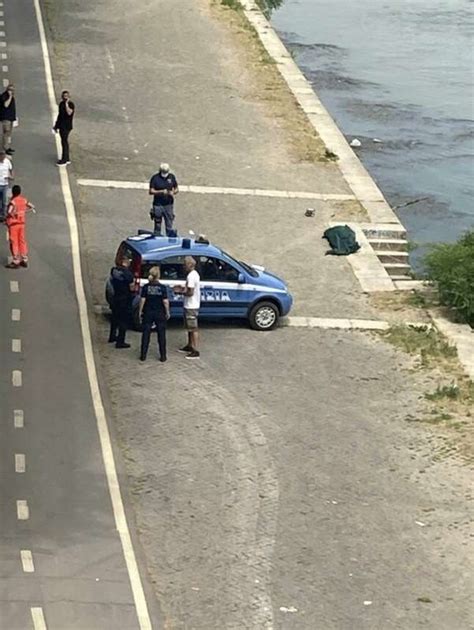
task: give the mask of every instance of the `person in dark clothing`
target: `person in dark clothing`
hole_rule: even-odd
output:
[[[155,266],[150,269],[148,278],[150,283],[142,287],[140,303],[140,319],[143,325],[140,360],[145,362],[149,345],[152,328],[154,324],[157,332],[160,361],[164,363],[167,359],[166,352],[166,323],[170,316],[169,296],[167,287],[159,283],[160,273],[159,267]]]
[[[112,291],[111,310],[111,321],[109,339],[109,343],[115,342],[115,348],[129,348],[131,345],[125,342],[125,337],[133,299],[134,277],[130,269],[131,260],[127,258],[123,258],[119,264],[110,270],[110,283]]]
[[[70,95],[68,91],[63,91],[61,94],[61,100],[58,106],[58,115],[53,129],[57,134],[59,131],[62,147],[62,155],[61,159],[57,161],[57,165],[60,166],[70,164],[69,142],[68,138],[70,133],[73,128],[73,121],[75,109],[75,105],[70,99]]]
[[[16,109],[16,103],[14,94],[15,90],[13,85],[10,83],[0,97],[0,118],[2,134],[2,143],[0,149],[4,149],[7,155],[11,155],[15,152],[11,147],[11,140],[13,125],[17,118]]]
[[[152,176],[149,187],[149,194],[153,196],[153,205],[149,216],[154,220],[154,234],[160,236],[161,234],[161,227],[163,217],[165,222],[166,236],[173,236],[174,206],[174,197],[179,192],[178,188],[178,184],[174,174],[170,172],[170,166],[166,163],[161,163],[159,172]]]

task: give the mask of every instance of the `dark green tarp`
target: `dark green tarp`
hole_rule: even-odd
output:
[[[355,232],[347,225],[341,225],[339,226],[331,227],[324,232],[323,237],[327,239],[331,247],[331,250],[327,252],[328,254],[339,255],[348,255],[357,252],[360,248],[355,236]]]

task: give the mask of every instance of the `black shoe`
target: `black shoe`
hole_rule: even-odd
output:
[[[10,148],[8,149],[6,149],[5,153],[8,155],[12,155],[15,151],[14,149]]]
[[[56,163],[57,166],[62,166],[67,164],[68,163],[64,160],[58,160]]]
[[[167,357],[160,357],[159,360],[161,362],[165,362],[167,361]]]
[[[187,345],[183,347],[179,349],[178,348],[178,352],[184,353],[188,353],[192,351],[194,349],[189,345]]]
[[[140,361],[143,362],[146,360],[146,356],[142,355],[140,357]]]
[[[9,269],[17,269],[21,266],[20,265],[13,262],[9,263],[4,266]]]
[[[117,340],[117,338],[115,337],[109,337],[108,342],[109,343],[115,343]]]
[[[28,268],[28,262],[23,260],[24,261],[21,261],[20,265],[25,268]]]
[[[130,348],[131,346],[130,344],[123,342],[121,343],[116,343],[115,348],[119,349],[123,349]]]
[[[189,359],[198,359],[200,358],[200,354],[199,351],[193,350],[184,358]]]

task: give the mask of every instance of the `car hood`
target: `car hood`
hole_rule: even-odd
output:
[[[256,265],[251,264],[252,268],[259,274],[258,279],[259,280],[258,284],[262,284],[262,286],[269,286],[276,289],[287,290],[287,286],[283,279],[276,275],[266,270],[264,266]],[[254,279],[257,280],[257,278]]]

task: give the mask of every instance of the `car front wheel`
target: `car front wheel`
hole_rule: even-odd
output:
[[[271,302],[258,302],[251,310],[249,316],[249,322],[252,329],[262,331],[272,330],[278,324],[279,316],[279,311],[277,306]]]

